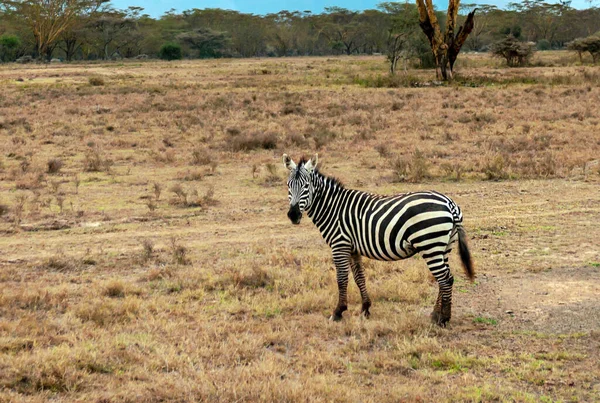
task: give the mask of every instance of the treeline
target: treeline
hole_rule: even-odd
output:
[[[377,9],[357,12],[338,7],[330,7],[318,15],[310,12],[288,11],[265,15],[256,15],[218,9],[191,9],[180,13],[169,11],[159,18],[151,18],[139,6],[117,11],[105,0],[40,0],[14,1],[0,0],[0,60],[7,62],[25,56],[42,59],[84,60],[144,57],[189,58],[361,54],[388,53],[400,35],[406,43],[402,50],[423,64],[431,63],[430,49],[427,39],[419,29],[417,8],[413,3],[380,3]],[[477,7],[473,29],[462,49],[473,51],[488,51],[492,44],[510,35],[523,42],[534,42],[539,50],[564,48],[567,43],[577,38],[587,37],[600,31],[600,9],[595,7],[579,10],[571,7],[569,2],[550,4],[537,0],[512,3],[504,10],[490,5],[461,4],[461,18]],[[444,26],[445,12],[437,12],[440,23]]]

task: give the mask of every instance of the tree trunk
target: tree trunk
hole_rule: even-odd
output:
[[[346,53],[348,56],[352,54],[352,42],[348,43],[344,43],[344,44],[346,48]]]
[[[453,68],[457,57],[470,32],[473,30],[475,9],[468,15],[464,25],[460,27],[457,34],[454,33],[460,0],[449,0],[445,34],[442,36],[439,24],[433,6],[432,0],[416,0],[419,13],[420,26],[429,41],[436,65],[436,76],[438,80],[449,81],[453,80]]]
[[[72,61],[73,58],[77,49],[77,40],[73,39],[66,39],[64,40],[65,46],[63,50],[65,51],[66,61]]]

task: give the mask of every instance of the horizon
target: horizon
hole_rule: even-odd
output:
[[[326,7],[341,7],[355,11],[361,11],[369,9],[376,9],[378,4],[383,2],[379,0],[350,0],[341,5],[322,0],[300,0],[294,1],[282,0],[278,1],[270,0],[257,2],[248,0],[206,0],[201,3],[189,0],[175,0],[168,2],[160,0],[145,1],[139,0],[115,0],[110,2],[116,9],[126,9],[131,6],[140,7],[144,9],[143,13],[155,18],[159,18],[172,9],[179,13],[185,10],[215,8],[225,10],[232,10],[247,14],[264,15],[275,13],[282,11],[309,11],[315,14],[322,13]],[[498,0],[480,1],[476,0],[465,2],[465,4],[494,5],[501,9],[506,8],[511,1],[507,0]],[[584,9],[595,6],[596,1],[582,0],[575,0],[570,3],[573,8]],[[435,0],[434,5],[440,10],[445,10],[447,6],[447,1]],[[555,4],[561,1],[551,1],[547,3]]]

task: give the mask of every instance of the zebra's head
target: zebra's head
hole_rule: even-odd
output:
[[[288,182],[288,195],[290,204],[290,208],[287,215],[293,224],[300,224],[303,212],[311,206],[314,192],[311,176],[315,170],[318,160],[318,154],[307,161],[303,158],[297,165],[287,154],[283,154],[283,161],[284,165],[290,172]]]

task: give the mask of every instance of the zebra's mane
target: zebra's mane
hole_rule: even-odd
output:
[[[316,167],[314,171],[317,175],[321,176],[328,179],[329,180],[335,185],[341,188],[345,189],[344,185],[338,178],[322,173],[318,167]],[[299,161],[297,165],[296,175],[298,176],[300,171],[300,168],[310,160],[305,157],[304,155]]]
[[[320,172],[319,168],[315,168],[315,174],[316,174],[323,177],[328,179],[329,181],[333,182],[334,185],[340,188],[345,189],[345,187],[343,183],[337,178]]]

